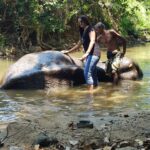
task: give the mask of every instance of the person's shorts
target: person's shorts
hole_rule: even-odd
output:
[[[106,74],[111,74],[115,72],[117,72],[120,67],[121,54],[119,51],[118,53],[114,55],[114,57],[109,58],[106,62]]]

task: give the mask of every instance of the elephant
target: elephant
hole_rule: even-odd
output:
[[[40,52],[27,54],[22,57],[17,61],[13,64],[11,65],[3,79],[1,86],[1,89],[42,89],[53,88],[57,86],[60,87],[68,86],[66,87],[74,86],[78,86],[84,84],[85,82],[83,71],[84,63],[78,59],[71,56],[58,51],[47,50],[47,51]],[[120,64],[119,75],[119,79],[122,80],[126,79],[129,80],[135,80],[142,79],[143,75],[142,71],[137,63],[128,58],[124,57],[121,62]],[[97,70],[98,78],[99,82],[112,82],[112,78],[111,77],[106,75],[105,70],[105,63],[101,62],[100,61],[97,65]]]

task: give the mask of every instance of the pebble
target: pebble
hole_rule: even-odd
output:
[[[139,146],[143,146],[144,143],[142,143],[144,142],[139,139],[135,139],[135,142],[137,142]]]
[[[104,139],[104,143],[109,143],[110,142],[108,137],[105,137]]]
[[[109,146],[106,146],[102,149],[105,150],[111,150],[113,148]]]
[[[130,117],[129,116],[128,114],[124,114],[125,119],[126,117]]]
[[[133,147],[127,146],[129,147],[120,148],[116,148],[116,150],[136,150],[138,149]]]
[[[35,145],[34,148],[34,150],[39,150],[40,145]]]
[[[24,150],[24,148],[20,147],[12,146],[8,149],[11,150]]]
[[[70,150],[70,147],[67,146],[65,150]]]
[[[69,143],[74,146],[74,145],[78,144],[78,141],[74,140],[70,140]]]
[[[121,148],[129,146],[131,144],[127,141],[124,141],[120,143],[119,146]]]

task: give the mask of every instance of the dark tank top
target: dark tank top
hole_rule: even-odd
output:
[[[84,50],[85,53],[88,49],[90,42],[90,40],[89,33],[94,30],[91,26],[89,26],[84,30],[85,29],[80,29],[80,34],[83,46]],[[98,44],[95,43],[93,46],[93,47],[90,53],[88,54],[90,55],[94,55],[99,56],[100,54],[100,52]]]
[[[90,42],[90,40],[89,33],[93,30],[91,26],[89,26],[84,30],[85,29],[80,29],[80,34],[83,46],[84,50],[84,52],[86,52],[89,46]],[[91,56],[93,53],[94,45],[90,53]]]

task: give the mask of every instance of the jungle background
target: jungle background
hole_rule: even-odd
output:
[[[126,37],[129,43],[134,43],[134,41],[148,41],[150,38],[150,0],[0,0],[0,56],[4,57],[19,56],[23,55],[27,53],[39,51],[49,49],[58,50],[67,49],[73,46],[77,41],[79,37],[78,33],[77,18],[82,14],[86,14],[90,19],[90,21],[93,25],[100,21],[101,21],[105,24],[107,28],[113,28],[121,34]]]

